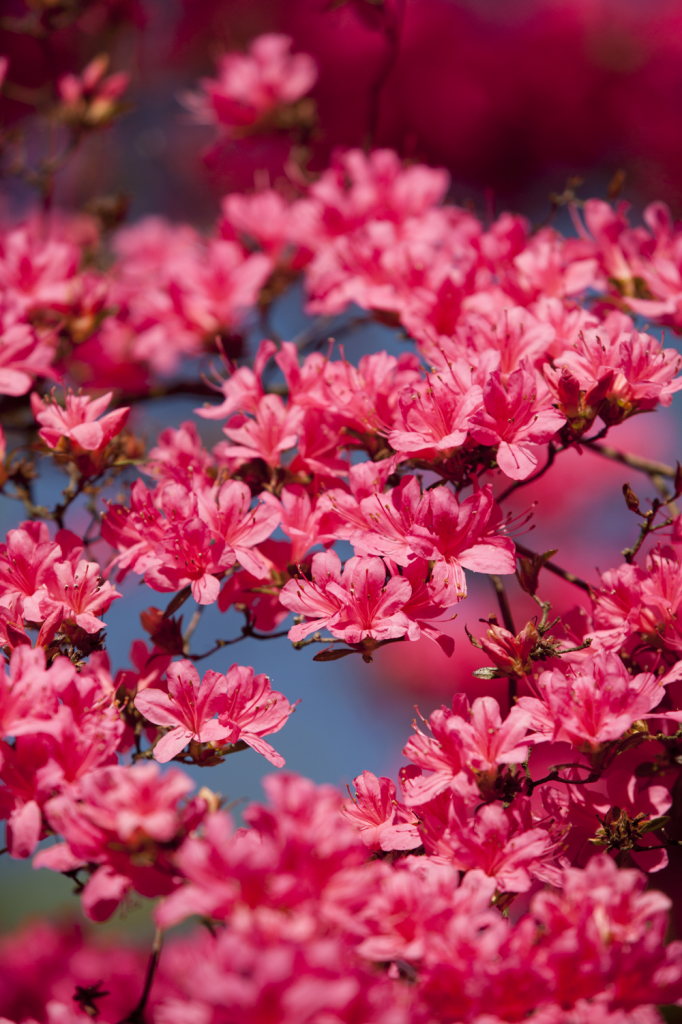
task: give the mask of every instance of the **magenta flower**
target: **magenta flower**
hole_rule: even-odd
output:
[[[427,851],[451,858],[453,864],[461,870],[467,871],[477,869],[495,880],[500,891],[528,892],[535,877],[547,882],[552,878],[557,885],[561,877],[560,872],[551,864],[557,851],[556,843],[546,829],[533,826],[528,798],[518,797],[510,808],[505,809],[498,803],[484,805],[469,819],[462,801],[452,802],[446,830],[433,832],[425,825],[422,831]]]
[[[149,687],[135,697],[135,706],[146,719],[154,724],[172,728],[154,746],[154,756],[161,764],[169,761],[193,740],[202,743],[220,741],[226,734],[226,730],[214,717],[219,710],[227,693],[225,677],[212,672],[206,674],[204,682],[200,684],[198,671],[189,660],[170,664],[167,671],[168,693]]]
[[[44,808],[49,823],[66,841],[40,851],[34,859],[33,865],[59,871],[75,869],[86,864],[99,865],[88,881],[82,895],[83,910],[90,919],[100,921],[108,919],[130,888],[150,898],[172,892],[178,885],[176,871],[168,856],[170,844],[178,844],[187,833],[198,826],[208,809],[203,798],[184,804],[179,803],[194,788],[191,779],[180,771],[170,771],[160,777],[158,765],[148,764],[128,767],[115,765],[91,772],[83,779],[77,791],[70,790],[48,801]]]
[[[58,659],[50,670],[46,670],[45,651],[41,648],[32,649],[29,645],[21,645],[12,653],[8,675],[4,670],[0,674],[0,737],[22,736],[42,732],[48,732],[54,730],[54,717],[58,708],[58,695],[59,684],[64,681],[64,673],[73,674],[74,669],[68,659]]]
[[[618,740],[639,719],[644,717],[660,704],[665,692],[664,685],[652,672],[646,672],[631,676],[620,658],[614,653],[599,651],[591,654],[575,667],[559,668],[544,672],[539,677],[536,690],[538,697],[524,696],[518,700],[519,707],[530,713],[533,727],[548,740],[569,742],[585,752],[597,750],[601,744]]]
[[[515,571],[515,547],[511,539],[497,532],[501,514],[492,497],[491,489],[489,485],[466,498],[460,505],[454,494],[445,487],[440,487],[428,492],[420,504],[415,523],[409,531],[409,541],[413,551],[425,559],[443,559],[452,570],[453,577],[449,584],[455,584],[462,597],[466,596],[466,583],[463,569],[486,573],[510,574]]]
[[[259,579],[267,578],[269,570],[268,562],[255,549],[258,544],[270,537],[279,524],[280,514],[278,509],[260,502],[255,508],[251,508],[251,493],[247,484],[233,480],[223,484],[217,495],[217,504],[214,496],[199,495],[199,516],[207,523],[216,542],[225,544],[225,553],[220,563],[234,564],[237,560],[242,567]]]
[[[247,54],[227,53],[218,61],[218,79],[202,79],[200,83],[205,94],[186,94],[183,100],[199,122],[220,124],[229,134],[235,130],[255,123],[279,105],[293,103],[310,91],[317,77],[317,70],[314,59],[306,54],[291,54],[292,39],[284,34],[268,33],[257,37],[251,43]]]
[[[465,443],[472,416],[482,406],[482,392],[480,386],[472,381],[470,371],[465,367],[451,367],[446,373],[429,375],[424,383],[406,388],[400,396],[400,417],[403,423],[388,434],[389,445],[405,457],[446,458]]]
[[[415,627],[402,609],[411,597],[412,589],[407,579],[395,576],[386,581],[386,566],[380,558],[354,556],[346,563],[342,575],[340,560],[334,552],[314,555],[312,566],[312,582],[300,577],[285,584],[280,597],[281,603],[292,611],[314,620],[294,626],[289,632],[290,640],[301,640],[308,634],[326,626],[333,635],[351,644],[358,644],[367,637],[379,641],[407,635]]]
[[[43,400],[35,391],[31,395],[31,405],[35,418],[41,425],[40,435],[49,448],[57,448],[62,438],[68,439],[79,448],[88,451],[97,451],[105,447],[123,428],[128,416],[129,408],[124,407],[103,415],[113,396],[112,391],[93,400],[87,395],[75,395],[69,390],[65,396],[65,407],[63,408],[54,400]]]
[[[498,465],[507,476],[515,480],[522,480],[529,476],[537,466],[538,460],[535,446],[548,441],[565,423],[565,417],[551,406],[551,396],[543,384],[544,394],[538,395],[539,387],[535,376],[523,368],[518,368],[509,377],[505,388],[499,372],[492,374],[483,392],[484,409],[480,409],[471,417],[470,435],[483,445],[498,446],[497,457]]]
[[[233,444],[224,451],[229,458],[238,458],[242,460],[263,459],[271,468],[281,465],[282,454],[295,446],[299,426],[303,416],[303,410],[299,407],[286,407],[281,396],[269,394],[261,398],[255,412],[255,419],[239,416],[233,418],[222,430]]]
[[[353,780],[356,796],[345,802],[341,811],[359,830],[362,840],[370,849],[387,851],[396,850],[413,850],[420,846],[422,841],[417,828],[417,818],[406,808],[396,802],[396,785],[388,778],[378,778],[370,771],[363,771],[362,775]]]
[[[224,696],[219,711],[219,721],[225,742],[232,743],[242,740],[277,767],[284,767],[285,759],[261,737],[281,730],[298,702],[292,706],[283,694],[272,689],[269,678],[263,674],[254,674],[253,668],[233,664],[224,677],[209,670],[204,678],[219,681]]]
[[[301,640],[311,633],[330,625],[340,613],[345,601],[345,592],[338,596],[341,589],[341,563],[337,554],[332,551],[317,554],[313,557],[310,581],[300,576],[286,583],[280,594],[280,602],[286,608],[311,620],[293,626],[288,635],[294,641]],[[332,583],[337,586],[332,589]]]
[[[208,526],[197,516],[178,522],[166,523],[163,538],[154,548],[154,563],[145,572],[145,582],[155,590],[163,592],[177,591],[189,585],[195,600],[200,604],[211,604],[217,600],[220,588],[220,582],[216,574],[222,574],[235,563],[234,553],[222,543],[214,541]]]
[[[0,338],[0,394],[18,396],[26,394],[32,387],[38,376],[55,378],[55,372],[51,365],[55,357],[56,347],[49,338],[39,337],[29,325],[22,323],[16,323],[4,330]]]
[[[7,544],[0,545],[0,605],[7,606],[18,600],[23,617],[31,622],[41,622],[53,607],[47,591],[47,582],[55,564],[64,557],[59,544],[50,540],[47,524],[34,521],[23,522],[17,529],[7,531]]]
[[[69,561],[60,561],[54,564],[47,579],[48,593],[54,604],[62,603],[63,619],[72,620],[88,633],[95,633],[104,627],[104,623],[98,616],[107,611],[113,601],[124,596],[116,591],[110,582],[102,580],[100,567],[97,563],[80,560],[75,565]]]

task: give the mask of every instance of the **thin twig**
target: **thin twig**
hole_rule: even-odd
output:
[[[664,477],[660,474],[652,472],[651,477],[652,482],[663,499],[671,517],[676,519],[680,514],[679,509],[674,499],[670,494],[666,486]]]
[[[590,584],[566,570],[551,561],[547,561],[542,565],[546,569],[570,583],[591,594],[593,590]],[[538,557],[536,553],[515,541],[515,546],[517,551],[529,558],[534,558]]]
[[[515,491],[534,482],[543,476],[550,468],[553,465],[557,451],[550,442],[548,449],[548,455],[547,460],[544,466],[526,479],[513,482],[501,495],[496,498],[497,503],[499,504]]]
[[[516,632],[506,589],[500,576],[495,574],[489,574],[489,577],[496,593],[499,607],[504,623],[506,629],[515,636]],[[511,675],[508,678],[508,690],[509,704],[510,710],[514,705],[515,700],[517,693],[517,682],[515,676]]]
[[[504,584],[500,576],[493,574],[489,574],[489,577],[496,593],[500,610],[504,621],[505,628],[515,636],[516,633],[508,598]]]
[[[226,646],[229,646],[248,638],[259,640],[267,640],[284,637],[288,635],[288,630],[270,634],[264,634],[256,633],[251,626],[248,624],[242,627],[242,632],[240,636],[227,640],[217,640],[214,647],[208,651],[198,655],[192,654],[187,655],[192,661],[202,660],[210,656]]]
[[[582,441],[582,445],[608,459],[619,462],[630,467],[641,471],[652,477],[656,475],[673,479],[676,475],[676,469],[666,464],[647,459],[630,453],[621,452],[611,446],[587,441]]]
[[[158,964],[162,947],[163,935],[163,930],[157,927],[155,933],[151,954],[146,974],[144,988],[138,1003],[128,1016],[118,1023],[120,1024],[144,1024],[144,1013],[151,989]]]
[[[400,47],[400,39],[404,14],[404,0],[397,0],[394,8],[384,4],[384,15],[386,19],[386,24],[384,33],[388,46],[388,52],[371,87],[370,96],[367,148],[370,149],[375,146],[379,119],[381,96],[385,85],[395,67]]]
[[[196,609],[184,634],[183,635],[183,654],[188,655],[189,651],[190,640],[200,621],[205,605],[199,605]]]

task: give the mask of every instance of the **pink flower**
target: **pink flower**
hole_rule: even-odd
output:
[[[633,723],[644,716],[659,704],[665,692],[661,681],[651,673],[641,673],[631,677],[620,658],[615,653],[596,651],[577,665],[543,672],[538,679],[536,691],[539,697],[522,696],[518,701],[519,707],[531,715],[532,727],[551,741],[566,741],[587,752],[594,751],[602,744],[620,739]]]
[[[255,414],[264,395],[262,380],[263,371],[270,358],[277,350],[273,342],[268,340],[261,340],[252,370],[250,366],[239,366],[219,387],[225,399],[219,406],[212,406],[207,403],[201,408],[194,410],[198,416],[208,419],[222,419],[236,412]],[[225,199],[234,199],[246,197],[229,196]]]
[[[55,379],[55,373],[51,366],[55,356],[55,346],[49,338],[40,338],[28,324],[16,323],[4,329],[0,335],[0,394],[15,396],[25,395],[32,388],[37,377],[41,376]]]
[[[505,388],[502,383],[499,372],[492,374],[483,392],[484,410],[477,411],[472,417],[470,429],[471,436],[484,445],[498,446],[497,457],[498,465],[508,477],[518,480],[527,478],[536,467],[538,460],[534,446],[548,441],[564,425],[565,417],[550,406],[551,398],[548,392],[538,398],[538,386],[535,376],[523,367],[510,374]]]
[[[46,867],[55,870],[71,870],[86,863],[100,866],[91,876],[82,893],[83,911],[93,920],[107,920],[130,888],[151,897],[169,893],[177,886],[177,876],[168,855],[174,843],[178,845],[187,833],[197,826],[206,812],[206,802],[197,799],[181,806],[180,802],[193,788],[192,781],[180,771],[171,771],[159,778],[157,765],[147,764],[128,767],[118,766],[105,768],[89,773],[81,782],[77,797],[71,792],[52,798],[45,806],[45,812],[52,827],[65,838],[66,842],[41,850],[34,859],[34,868]]]
[[[60,407],[55,400],[43,400],[35,393],[31,393],[31,405],[35,418],[41,425],[40,435],[49,448],[57,448],[63,438],[70,439],[78,450],[97,451],[105,447],[123,428],[128,416],[129,408],[124,407],[102,416],[114,394],[110,392],[96,399],[92,399],[86,395],[74,395],[70,390],[65,396],[65,408]]]
[[[116,591],[110,582],[102,580],[100,567],[97,563],[81,560],[75,565],[68,561],[60,561],[53,564],[47,579],[47,590],[54,604],[62,603],[62,614],[65,620],[72,620],[88,633],[95,633],[104,627],[104,622],[96,616],[105,614],[114,599],[124,596]]]
[[[292,564],[291,545],[282,541],[267,540],[258,546],[258,555],[268,564],[268,578],[257,577],[243,569],[232,573],[226,580],[221,590],[218,600],[218,608],[223,613],[236,604],[242,605],[249,612],[251,624],[260,631],[267,632],[275,629],[288,615],[287,611],[279,602],[281,584],[291,579],[289,569]]]
[[[556,852],[556,844],[549,832],[543,828],[533,827],[529,798],[517,797],[511,807],[505,809],[498,803],[488,804],[477,810],[473,818],[468,818],[464,804],[456,799],[451,802],[446,830],[441,834],[431,832],[426,826],[422,830],[427,851],[450,857],[453,864],[461,870],[479,870],[496,881],[499,891],[526,892],[531,888],[533,877],[546,881],[560,882],[560,873],[550,865]]]
[[[0,737],[24,736],[36,733],[54,731],[54,717],[58,708],[58,693],[60,687],[75,671],[68,659],[59,658],[49,670],[45,669],[46,662],[45,653],[42,648],[33,649],[26,645],[21,645],[12,653],[8,675],[3,671],[0,675]]]
[[[469,728],[463,735],[464,746],[468,757],[468,763],[477,771],[489,772],[504,764],[522,764],[527,758],[531,744],[535,741],[535,737],[527,736],[531,722],[530,715],[516,705],[511,708],[503,723],[498,703],[493,697],[481,697],[473,701],[468,721]]]
[[[403,611],[415,626],[408,635],[410,639],[418,639],[417,631],[437,643],[448,657],[452,656],[455,647],[454,640],[450,635],[441,631],[433,620],[442,620],[443,614],[460,600],[461,594],[450,580],[450,570],[445,562],[436,562],[432,569],[426,559],[414,558],[406,567],[400,567],[389,561],[388,565],[391,576],[400,576],[408,581],[412,589],[411,597],[403,607]]]
[[[454,494],[446,487],[439,487],[428,492],[421,504],[415,523],[409,531],[409,541],[413,551],[425,559],[443,559],[452,570],[453,578],[450,583],[455,584],[462,596],[466,596],[466,584],[463,569],[488,573],[510,574],[515,571],[515,550],[513,541],[497,532],[501,514],[492,497],[491,489],[489,484],[468,497],[460,504]]]
[[[283,34],[269,33],[257,37],[251,43],[247,54],[229,53],[220,58],[217,79],[202,79],[200,83],[205,94],[187,94],[183,100],[200,122],[221,124],[229,133],[235,129],[253,124],[279,105],[293,103],[310,91],[317,77],[317,70],[313,58],[306,54],[290,54],[292,39]]]
[[[365,771],[353,781],[357,796],[345,802],[341,811],[359,829],[362,840],[370,849],[393,850],[412,850],[421,845],[421,838],[417,830],[417,818],[396,802],[396,786],[389,778],[378,778],[369,771]]]
[[[139,575],[143,574],[158,561],[155,552],[155,545],[164,541],[165,523],[162,513],[155,507],[152,496],[142,479],[138,479],[132,486],[130,494],[130,508],[120,505],[110,505],[102,520],[102,538],[119,552],[108,568],[109,573],[116,565],[120,566],[117,580],[122,581],[130,570]]]
[[[480,386],[472,382],[470,372],[464,367],[450,365],[447,372],[429,375],[425,383],[405,388],[400,397],[400,411],[398,419],[400,424],[388,434],[389,444],[404,457],[447,458],[466,441],[472,415],[482,406],[482,392]]]
[[[166,524],[162,540],[155,545],[152,564],[145,573],[145,582],[154,589],[161,592],[176,591],[190,585],[193,598],[200,604],[212,604],[217,600],[220,588],[219,576],[233,565],[235,560],[234,552],[222,542],[215,542],[208,526],[197,516]]]
[[[286,407],[279,395],[268,394],[261,398],[258,404],[254,420],[241,416],[235,417],[222,429],[233,445],[225,449],[225,455],[230,458],[238,457],[243,460],[262,458],[269,467],[280,466],[282,454],[296,445],[298,428],[303,416],[303,411],[296,407]]]
[[[251,493],[247,484],[232,479],[223,485],[217,493],[217,500],[199,496],[199,515],[208,525],[216,541],[225,545],[226,559],[232,552],[232,561],[238,561],[241,566],[258,578],[266,578],[268,574],[267,562],[254,547],[269,538],[279,524],[280,514],[276,508],[261,502],[251,510]]]
[[[233,665],[225,676],[212,671],[206,673],[200,686],[198,673],[190,661],[185,660],[168,667],[168,694],[149,687],[135,698],[135,706],[149,721],[172,729],[157,742],[154,748],[154,758],[163,763],[170,760],[192,741],[225,745],[243,740],[280,768],[285,762],[261,736],[281,730],[293,708],[282,694],[272,690],[268,676],[254,674],[252,668]]]
[[[197,670],[189,660],[173,663],[167,669],[168,693],[152,688],[146,688],[135,697],[135,706],[148,721],[171,729],[157,741],[154,747],[154,758],[163,764],[170,760],[193,740],[199,743],[218,741],[225,736],[225,730],[214,717],[226,693],[224,678],[212,672],[206,674],[201,686]]]
[[[453,699],[453,711],[444,706],[430,714],[428,725],[433,736],[428,736],[417,727],[416,720],[412,723],[416,735],[409,739],[403,751],[404,755],[417,767],[434,772],[429,776],[413,776],[405,793],[406,806],[419,806],[450,789],[466,795],[477,794],[478,790],[467,767],[467,754],[464,741],[465,733],[471,731],[462,712],[466,715],[468,711],[468,703],[463,695],[457,693]]]
[[[304,559],[310,549],[319,543],[329,543],[331,538],[321,528],[321,508],[311,498],[305,489],[300,484],[293,484],[283,488],[279,499],[267,492],[263,493],[263,502],[279,510],[280,516],[280,528],[292,540],[289,564],[297,565]]]
[[[367,638],[379,641],[404,636],[411,632],[411,623],[402,609],[411,596],[411,587],[408,581],[400,577],[392,577],[386,583],[386,567],[380,558],[354,557],[347,562],[342,573],[340,560],[334,551],[313,556],[311,582],[302,577],[289,581],[284,587],[280,596],[281,603],[290,610],[314,619],[314,621],[294,626],[289,632],[289,638],[296,641],[325,626],[336,636],[351,644],[356,644]]]
[[[215,678],[224,689],[224,698],[218,712],[220,725],[226,742],[233,743],[242,740],[277,767],[283,767],[286,761],[261,737],[281,730],[298,702],[292,706],[283,694],[272,689],[269,678],[263,674],[255,674],[252,668],[233,664],[224,677],[209,670],[206,677]]]
[[[47,591],[47,584],[55,564],[63,559],[63,554],[59,544],[50,540],[47,524],[36,521],[26,521],[16,529],[7,531],[7,544],[0,545],[0,605],[6,606],[17,601],[22,617],[32,622],[41,622],[53,607]]]

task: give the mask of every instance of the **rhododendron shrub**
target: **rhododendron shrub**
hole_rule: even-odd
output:
[[[44,204],[0,229],[0,384],[4,425],[0,487],[20,510],[0,547],[0,818],[5,824],[5,856],[72,879],[86,919],[103,923],[144,897],[156,931],[150,955],[43,921],[0,941],[0,1020],[12,1024],[78,1024],[96,1016],[109,1024],[513,1024],[647,1023],[662,1019],[657,1008],[682,1003],[682,944],[669,934],[670,897],[654,885],[682,842],[679,780],[682,763],[682,470],[614,447],[624,421],[669,406],[682,386],[682,355],[660,328],[680,329],[682,229],[660,203],[646,207],[643,226],[631,227],[624,207],[602,199],[570,200],[573,235],[508,212],[487,220],[449,201],[448,173],[380,148],[339,149],[320,173],[308,169],[302,143],[314,131],[316,63],[282,34],[268,33],[219,58],[217,74],[182,99],[195,118],[214,127],[216,147],[275,137],[287,148],[288,181],[257,179],[255,191],[228,194],[206,230],[152,216],[122,227],[92,212],[64,212],[53,207],[54,157],[37,175]],[[309,661],[381,664],[390,649],[404,654],[426,639],[442,675],[462,657],[448,624],[457,614],[486,663],[439,708],[418,710],[395,777],[377,776],[360,762],[348,793],[290,772],[275,745],[298,704],[264,673],[222,650],[247,638],[292,645],[302,672]],[[517,502],[561,460],[586,449],[618,464],[632,544],[589,580],[563,558],[561,518],[543,524],[557,533],[551,551],[525,545],[543,511]],[[120,115],[128,77],[97,56],[52,83],[68,156]],[[178,766],[213,767],[249,748],[269,763],[264,802],[247,805],[239,828],[222,796]],[[195,417],[150,436],[144,414],[158,398],[192,395]],[[341,341],[372,321],[393,327],[392,351],[366,351],[353,360]],[[123,635],[109,612],[134,583],[147,595],[138,636]],[[310,321],[300,334],[280,337],[281,299],[302,299]],[[470,593],[486,577],[498,610],[477,622]],[[579,608],[551,610],[553,579],[574,589]],[[225,635],[204,651],[194,635],[203,614]],[[633,470],[647,474],[648,498],[630,487]]]

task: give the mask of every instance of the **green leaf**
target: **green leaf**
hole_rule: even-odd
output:
[[[666,826],[670,820],[670,816],[666,815],[654,818],[649,821],[642,824],[641,829],[642,833],[655,831]]]

